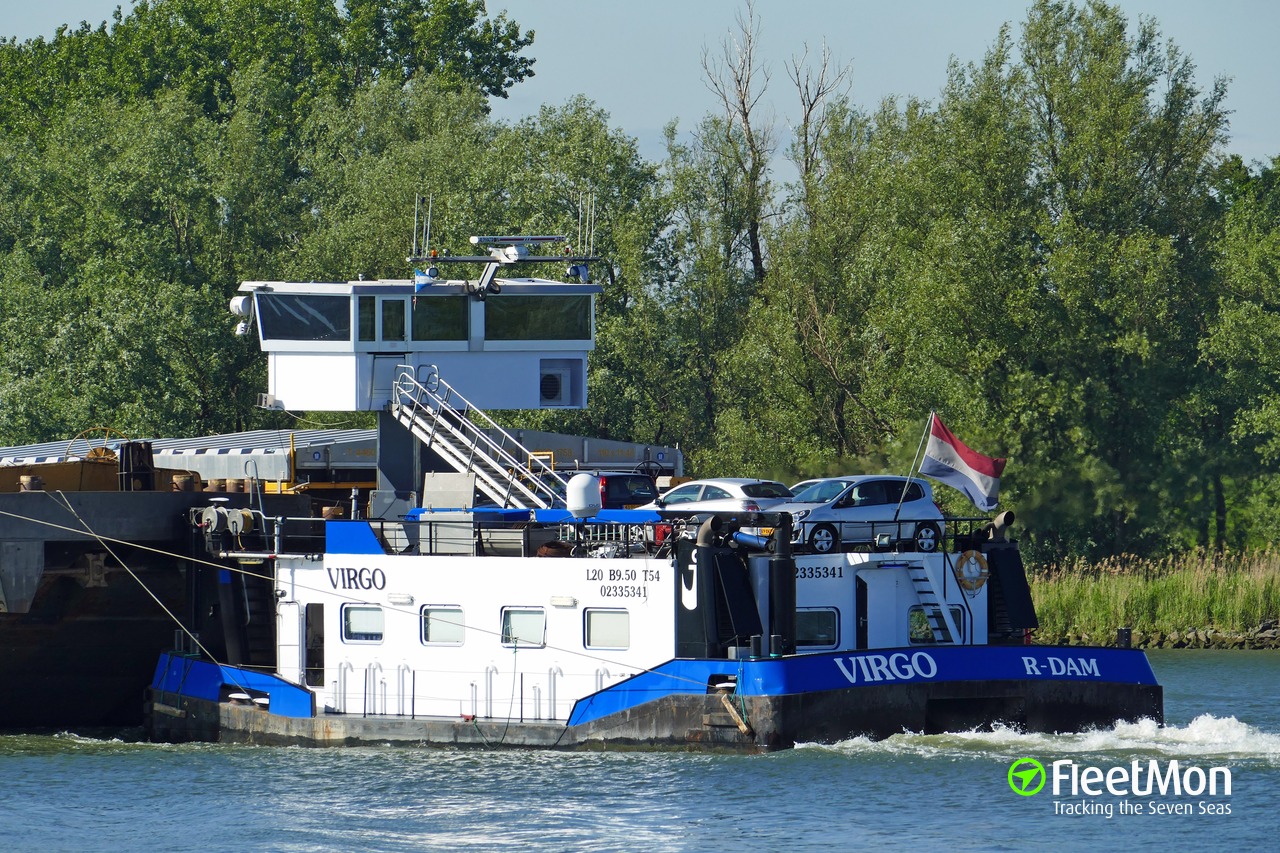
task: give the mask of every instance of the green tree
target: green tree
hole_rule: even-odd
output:
[[[485,0],[347,0],[344,54],[354,84],[390,74],[401,82],[435,73],[470,83],[488,96],[505,98],[510,87],[533,75],[534,60],[518,55],[533,43],[534,31],[521,32],[518,23],[507,19],[505,13],[486,19]]]
[[[1205,390],[1203,408],[1222,437],[1211,473],[1218,475],[1221,491],[1230,492],[1238,521],[1229,526],[1225,511],[1228,501],[1224,495],[1222,519],[1215,514],[1215,539],[1237,546],[1256,546],[1272,542],[1269,520],[1275,512],[1278,466],[1280,462],[1280,364],[1273,344],[1280,335],[1280,173],[1276,159],[1256,176],[1234,167],[1222,195],[1231,204],[1226,214],[1217,263],[1222,280],[1220,309],[1202,345],[1202,363],[1215,382]]]
[[[1028,182],[1038,204],[1033,278],[1042,304],[1036,371],[1078,402],[1064,422],[1035,436],[1057,458],[1073,461],[1054,480],[1042,479],[1037,494],[1074,489],[1092,499],[1076,529],[1109,552],[1164,545],[1170,533],[1156,485],[1187,473],[1170,471],[1169,437],[1189,388],[1198,385],[1197,345],[1215,300],[1208,248],[1213,232],[1211,177],[1225,129],[1225,83],[1219,79],[1204,93],[1194,84],[1194,65],[1171,43],[1162,44],[1153,21],[1141,21],[1131,35],[1125,19],[1116,8],[1094,3],[1085,9],[1042,2],[1034,7],[1021,41],[1025,99],[1031,118],[1032,159]],[[1062,520],[1047,501],[1034,507],[1051,526]]]
[[[486,95],[498,96],[530,73],[531,61],[518,55],[532,40],[503,16],[487,21],[482,3],[459,0],[347,5],[345,15],[329,0],[142,0],[127,16],[117,11],[111,27],[61,29],[52,40],[0,43],[0,275],[4,276],[5,377],[1,381],[0,440],[34,441],[102,424],[137,435],[211,433],[266,422],[250,405],[262,385],[263,358],[248,341],[233,337],[225,303],[242,278],[402,274],[413,193],[430,181],[465,188],[492,130],[484,119]],[[395,38],[360,41],[371,9]]]
[[[495,134],[485,117],[482,99],[476,94],[456,93],[430,79],[405,84],[385,78],[362,88],[348,106],[331,97],[318,103],[305,130],[299,191],[308,208],[301,213],[309,222],[283,272],[286,277],[307,280],[371,278],[403,278],[411,272],[404,265],[413,241],[412,223],[417,193],[433,199],[433,246],[464,246],[468,228],[474,228],[468,209],[474,201],[472,178]]]
[[[1105,552],[1166,546],[1179,538],[1188,520],[1165,506],[1204,497],[1194,448],[1215,443],[1211,420],[1194,417],[1197,393],[1211,382],[1199,360],[1198,343],[1215,306],[1211,247],[1217,218],[1212,184],[1225,126],[1221,80],[1204,93],[1195,86],[1192,64],[1146,20],[1133,29],[1114,7],[1040,2],[1030,12],[1018,44],[1003,32],[981,65],[955,68],[938,106],[888,103],[871,119],[847,112],[820,137],[806,136],[799,201],[776,238],[770,301],[754,301],[748,351],[759,360],[754,369],[786,376],[785,391],[755,395],[738,431],[764,449],[789,431],[779,423],[810,425],[791,444],[812,471],[862,459],[899,466],[915,445],[926,412],[934,408],[977,448],[1013,458],[1005,491],[1050,549]],[[801,414],[776,414],[789,405]]]

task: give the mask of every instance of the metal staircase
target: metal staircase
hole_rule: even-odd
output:
[[[907,570],[919,601],[930,625],[935,642],[940,643],[954,644],[960,641],[961,636],[943,596],[939,595],[933,579],[922,564],[908,564]]]
[[[397,368],[391,415],[460,473],[475,474],[477,489],[503,507],[544,509],[563,505],[567,481],[546,462],[533,454],[441,378],[436,367],[432,365],[420,382],[411,366],[402,365]]]

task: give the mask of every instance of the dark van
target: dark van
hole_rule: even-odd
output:
[[[650,476],[642,473],[606,472],[595,473],[600,482],[602,509],[630,509],[657,499],[658,493],[654,479]]]

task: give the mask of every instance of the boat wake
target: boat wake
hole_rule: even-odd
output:
[[[1072,757],[1094,755],[1112,760],[1139,758],[1185,759],[1190,758],[1255,763],[1280,768],[1280,734],[1263,731],[1232,716],[1220,717],[1205,713],[1184,726],[1161,726],[1151,720],[1118,724],[1111,728],[1066,734],[1025,733],[1013,728],[930,735],[905,733],[877,741],[866,738],[854,738],[832,745],[800,744],[799,749],[827,751],[853,757],[917,756],[924,758],[963,759],[967,758],[1016,759],[1026,755]]]

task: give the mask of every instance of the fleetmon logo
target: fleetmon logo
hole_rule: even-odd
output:
[[[1046,772],[1044,766],[1034,758],[1022,758],[1013,763],[1010,767],[1008,773],[1008,783],[1013,792],[1021,796],[1031,796],[1037,793],[1044,787],[1046,780]]]

